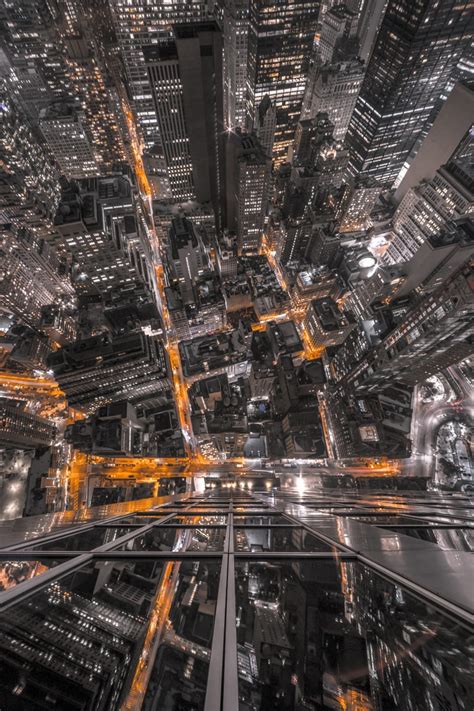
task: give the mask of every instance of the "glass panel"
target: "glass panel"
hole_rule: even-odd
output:
[[[395,525],[400,524],[409,524],[416,525],[416,519],[408,517],[396,515],[382,515],[378,516],[370,515],[359,515],[357,516],[350,516],[351,520],[356,520],[365,523],[377,524],[381,526],[384,524],[391,524]]]
[[[65,561],[65,559],[56,560],[50,559],[38,559],[32,560],[0,560],[0,592],[14,587],[29,579],[41,574]]]
[[[459,519],[451,517],[443,516],[436,514],[432,514],[418,515],[412,517],[421,523],[433,523],[448,524],[470,525],[471,522],[463,519]]]
[[[286,528],[234,528],[234,545],[235,551],[247,551],[254,552],[275,551],[279,552],[288,551],[312,551],[331,552],[333,549],[310,533],[305,529],[296,527]]]
[[[225,525],[227,522],[227,515],[203,515],[199,516],[193,515],[178,515],[169,522],[171,523],[178,523],[188,525]]]
[[[217,561],[195,562],[166,562],[100,561],[83,567],[13,607],[0,618],[0,682],[2,705],[6,709],[60,709],[66,711],[110,711],[143,709],[203,709],[208,672],[220,567]]]
[[[334,560],[259,562],[236,560],[236,594],[239,698],[241,711],[279,709],[299,711],[309,709],[388,710],[449,709],[460,711],[471,707],[473,687],[466,661],[469,657],[469,632],[431,606],[378,576],[361,564]]]
[[[263,513],[267,514],[267,507],[263,505],[255,505],[255,503],[253,507],[242,506],[234,507],[234,512],[240,513],[245,515],[249,515]]]
[[[122,536],[131,532],[130,528],[108,527],[98,527],[76,534],[70,535],[45,543],[35,545],[35,550],[72,550],[70,551],[90,550],[111,542]]]
[[[282,515],[267,515],[263,516],[234,516],[233,520],[235,525],[275,525],[282,524],[291,525],[291,522],[287,518]]]
[[[179,512],[180,515],[188,514],[193,515],[197,515],[222,514],[227,514],[229,511],[228,507],[213,506],[215,507],[209,507],[209,509],[204,509],[201,507],[191,508],[184,512]]]
[[[205,551],[214,552],[223,550],[226,528],[209,528],[195,529],[166,527],[156,527],[120,546],[119,550],[154,551],[172,551],[176,552],[191,551]]]
[[[136,515],[132,516],[113,522],[113,523],[118,525],[125,524],[137,524],[142,526],[162,520],[166,516],[168,516],[172,513],[170,512],[160,514],[144,515]]]
[[[425,528],[392,528],[384,526],[389,530],[419,539],[437,544],[441,548],[445,550],[457,550],[467,552],[474,552],[474,531],[466,528],[461,529]]]

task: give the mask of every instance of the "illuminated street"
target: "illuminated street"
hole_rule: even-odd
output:
[[[468,0],[314,0],[175,2],[168,0],[0,0],[0,711],[469,711],[474,693],[467,662],[472,649],[474,521],[474,239],[472,5]]]

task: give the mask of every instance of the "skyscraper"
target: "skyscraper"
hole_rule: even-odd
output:
[[[48,360],[49,365],[66,396],[70,405],[89,413],[106,404],[126,400],[132,403],[150,401],[163,404],[167,401],[171,383],[171,372],[168,357],[163,345],[157,338],[145,335],[142,331],[136,331],[113,337],[103,334],[76,341],[51,354]]]
[[[385,10],[389,0],[362,0],[359,3],[359,20],[357,33],[360,41],[360,49],[359,54],[362,60],[367,62],[370,58],[379,28],[382,21]]]
[[[381,184],[391,186],[397,178],[414,144],[425,136],[451,89],[455,67],[467,50],[472,35],[471,10],[469,3],[461,0],[425,0],[415,3],[410,0],[389,0],[387,7],[348,130],[347,139],[351,153],[349,172],[354,176],[372,177]]]
[[[474,113],[474,88],[460,82],[453,88],[431,128],[398,186],[392,199],[398,204],[409,189],[417,186],[421,181],[432,179],[436,171],[449,160],[458,145],[472,125]]]
[[[216,21],[174,26],[174,38],[163,44],[153,45],[143,49],[161,135],[172,195],[177,200],[194,199],[202,203],[211,202],[215,211],[217,223],[221,222],[221,198],[223,187],[223,140],[222,36]]]
[[[25,406],[25,402],[1,397],[0,402],[0,445],[7,448],[26,449],[50,445],[56,433],[56,428],[52,422],[29,411]]]
[[[1,39],[8,66],[6,75],[11,93],[15,95],[34,124],[38,121],[40,113],[54,101],[74,106],[74,111],[82,113],[82,128],[88,135],[93,159],[101,172],[109,170],[114,162],[125,157],[124,148],[114,107],[110,78],[100,48],[100,39],[95,36],[96,28],[88,4],[82,0],[69,0],[63,3],[52,3],[41,0],[22,0],[17,3],[1,2],[0,7],[0,20],[3,16]],[[70,139],[72,146],[69,156],[70,160],[76,155],[77,132]],[[64,147],[59,153],[60,163],[64,152]]]
[[[273,156],[277,164],[285,161],[288,149],[293,140],[295,128],[300,115],[310,57],[317,25],[320,4],[311,0],[297,0],[293,2],[286,0],[280,3],[274,3],[270,0],[251,0],[251,28],[253,21],[257,37],[256,46],[255,107],[259,106],[266,94],[275,104],[277,111],[277,121]]]
[[[257,108],[255,120],[255,132],[266,154],[271,157],[273,154],[273,148],[275,137],[275,133],[277,121],[277,113],[275,105],[270,99],[267,94],[262,100]]]
[[[3,79],[0,83],[0,143],[1,177],[4,184],[0,204],[6,208],[9,204],[8,215],[10,220],[14,211],[24,210],[27,205],[33,206],[36,213],[53,214],[59,201],[61,192],[59,171],[47,146],[42,139],[40,132],[32,124],[29,117],[20,107],[18,97],[12,97],[9,84]],[[9,196],[7,197],[7,183]]]
[[[255,106],[254,101],[256,34],[250,0],[224,0],[223,5],[224,70],[224,119],[226,128],[233,130],[238,127],[245,130],[251,127],[254,119]]]
[[[414,385],[447,367],[464,359],[473,353],[474,322],[472,317],[474,310],[474,290],[472,260],[468,260],[431,294],[427,295],[416,304],[393,330],[385,336],[381,343],[369,352],[341,382],[341,388],[352,387],[358,391],[376,392],[393,381]]]
[[[474,215],[474,190],[471,170],[474,141],[469,132],[458,149],[447,163],[437,171],[432,179],[410,189],[406,192],[393,217],[393,239],[382,259],[385,264],[394,264],[406,262],[412,259],[428,238],[444,231],[450,221],[466,215]]]
[[[227,171],[226,182],[227,204],[227,227],[236,233],[238,238],[239,252],[257,253],[259,249],[264,226],[268,199],[271,168],[271,159],[265,152],[255,134],[243,134],[239,132],[229,134],[227,145]]]
[[[364,75],[364,64],[357,58],[345,61],[322,66],[315,60],[310,70],[303,104],[302,119],[312,118],[319,112],[327,113],[334,126],[334,138],[339,141],[344,141],[357,99]]]
[[[42,308],[47,305],[71,299],[73,295],[72,285],[64,264],[59,261],[54,251],[34,229],[29,229],[22,225],[8,225],[0,225],[0,295],[4,311],[10,312],[27,324],[34,327],[39,326]]]
[[[194,299],[194,290],[198,279],[209,267],[209,262],[207,252],[204,246],[200,231],[192,221],[185,218],[177,217],[172,220],[167,243],[167,253],[171,284],[175,284],[179,290],[184,303],[191,303]]]
[[[344,58],[349,54],[357,56],[357,29],[358,19],[357,14],[353,12],[344,4],[337,4],[325,13],[321,29],[319,43],[319,53],[323,63],[329,63],[337,61],[340,57]]]
[[[113,292],[117,295],[136,286],[145,285],[154,291],[154,278],[147,239],[139,222],[132,185],[126,176],[118,174],[105,177],[93,178],[70,184],[65,188],[54,221],[54,230],[48,237],[60,254],[72,264],[72,270],[76,291],[83,295],[101,295],[105,298]]]
[[[315,299],[310,302],[305,318],[305,326],[306,332],[312,344],[316,348],[325,348],[342,344],[349,334],[355,327],[355,321],[346,314],[340,311],[336,303],[331,299],[326,298],[324,299]]]
[[[71,104],[56,101],[40,111],[40,129],[63,174],[70,178],[79,179],[96,175],[99,171],[92,145],[92,139],[84,124],[84,116]]]
[[[205,18],[207,11],[206,4],[200,0],[192,0],[188,2],[178,0],[168,3],[163,0],[150,0],[146,3],[141,0],[110,0],[116,35],[125,68],[127,84],[135,114],[143,137],[145,150],[149,150],[157,145],[161,146],[158,120],[152,93],[148,78],[143,49],[172,37],[172,27],[175,23],[196,21]]]

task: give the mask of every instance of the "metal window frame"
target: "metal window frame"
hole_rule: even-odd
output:
[[[51,582],[62,579],[82,567],[95,561],[146,560],[182,561],[187,560],[219,561],[220,573],[211,645],[211,652],[205,699],[204,711],[239,711],[239,685],[238,676],[235,579],[236,565],[242,560],[252,561],[339,560],[359,562],[390,583],[400,587],[423,602],[432,605],[458,624],[471,628],[474,618],[468,611],[367,557],[363,553],[332,539],[331,536],[313,528],[311,522],[285,510],[287,503],[292,509],[296,505],[306,507],[305,518],[315,510],[307,507],[305,502],[272,495],[273,503],[269,497],[268,508],[250,515],[255,516],[284,515],[289,523],[279,524],[235,524],[234,518],[245,516],[246,512],[237,511],[243,500],[233,501],[232,497],[217,502],[213,497],[215,507],[203,511],[191,511],[198,501],[203,502],[202,494],[199,498],[188,495],[176,512],[171,506],[130,513],[146,517],[159,511],[167,513],[142,526],[138,523],[120,525],[119,520],[127,517],[126,513],[77,526],[67,527],[52,534],[0,549],[0,561],[15,560],[58,560],[62,562],[39,575],[0,593],[0,611],[4,612],[48,586]],[[118,549],[123,544],[160,526],[167,529],[226,529],[222,551],[131,551]],[[234,531],[245,529],[269,528],[301,528],[330,547],[329,551],[292,551],[238,552],[234,546]],[[34,548],[38,543],[53,542],[96,528],[121,527],[128,529],[126,533],[115,540],[87,551],[52,550],[42,551]],[[176,516],[182,515],[191,516],[226,515],[226,524],[185,524],[176,522]],[[467,528],[461,525],[428,524],[422,528]],[[258,502],[257,495],[250,494],[245,503]],[[416,521],[412,524],[400,525],[396,528],[416,527]]]

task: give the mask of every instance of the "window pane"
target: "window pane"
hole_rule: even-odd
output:
[[[287,518],[281,515],[273,515],[269,516],[265,515],[266,516],[234,516],[233,520],[235,525],[275,525],[282,524],[291,525],[291,521]]]
[[[34,550],[69,550],[73,551],[86,550],[90,550],[111,542],[124,535],[130,533],[130,528],[109,527],[97,527],[75,534],[56,539],[56,540],[36,545]]]
[[[296,527],[286,528],[267,528],[259,527],[257,528],[236,528],[234,531],[234,546],[236,551],[262,552],[267,551],[312,551],[331,552],[332,548],[310,533],[305,529]]]
[[[218,562],[172,561],[130,562],[103,561],[92,563],[47,586],[0,617],[0,658],[2,707],[16,709],[51,708],[84,711],[131,709],[177,709],[185,707],[185,700],[192,698],[192,708],[200,711],[204,705],[220,567]]]
[[[259,562],[236,560],[236,597],[240,708],[262,711],[269,709],[299,710],[303,709],[468,709],[472,695],[472,683],[466,661],[469,657],[469,632],[431,606],[377,575],[360,563],[332,560],[304,560]]]
[[[391,528],[384,526],[389,530],[436,544],[444,550],[456,550],[470,552],[474,552],[474,530],[466,528],[462,529],[424,528]]]
[[[172,519],[169,523],[178,523],[188,525],[223,525],[227,523],[227,515],[214,515],[216,516],[208,515],[199,516],[193,515],[179,515]]]
[[[214,552],[223,550],[225,535],[225,528],[191,528],[156,527],[137,537],[123,544],[119,549],[128,550],[157,551],[172,551],[176,552],[189,551],[205,551]]]
[[[385,524],[391,524],[395,525],[400,524],[411,524],[416,525],[416,519],[413,518],[395,515],[392,516],[388,515],[375,516],[367,515],[368,516],[362,515],[353,516],[351,515],[350,519],[359,521],[363,523],[369,523],[381,526]]]

